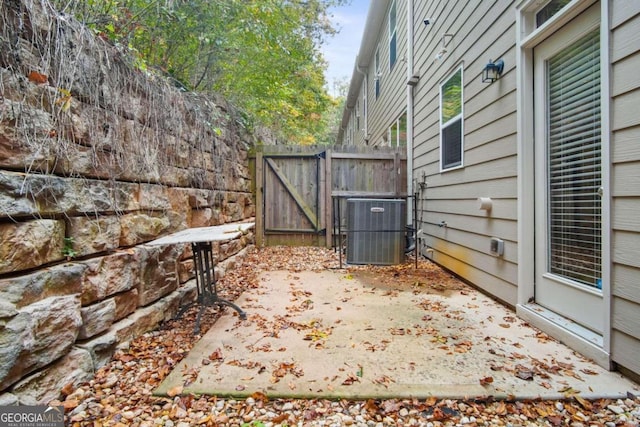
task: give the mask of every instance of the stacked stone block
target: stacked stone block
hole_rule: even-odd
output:
[[[189,245],[149,246],[144,244],[166,234],[190,227],[209,226],[244,220],[254,216],[247,151],[253,137],[237,125],[232,109],[220,100],[214,101],[180,91],[159,77],[148,76],[130,67],[125,54],[88,32],[72,19],[55,13],[41,2],[0,2],[4,27],[0,35],[0,263],[0,403],[42,404],[58,397],[62,387],[84,381],[109,360],[117,347],[174,316],[180,307],[195,298],[192,255]],[[252,234],[217,247],[221,273],[233,266],[252,242]],[[62,84],[71,94],[66,109],[60,107]],[[61,55],[41,55],[61,46],[67,50]],[[33,80],[32,73],[48,77],[46,82]],[[116,79],[111,76],[127,74],[131,79]]]

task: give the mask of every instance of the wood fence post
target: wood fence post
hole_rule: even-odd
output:
[[[256,216],[255,220],[256,226],[256,246],[260,248],[264,246],[264,235],[265,237],[264,228],[265,225],[264,220],[264,165],[263,152],[260,150],[256,152],[255,168],[256,190]]]
[[[325,222],[326,244],[326,248],[331,248],[333,244],[332,240],[333,234],[333,205],[332,194],[333,190],[332,185],[332,160],[333,150],[327,149],[325,155],[325,172],[324,177],[325,185],[324,190]]]

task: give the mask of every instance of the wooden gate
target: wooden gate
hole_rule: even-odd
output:
[[[331,246],[336,217],[346,218],[343,211],[341,215],[336,214],[336,208],[341,206],[340,201],[349,197],[406,197],[406,151],[402,148],[348,147],[288,146],[260,146],[252,155],[256,209],[256,238],[258,246],[287,245]]]

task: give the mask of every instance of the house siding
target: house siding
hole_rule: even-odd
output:
[[[519,45],[516,30],[519,9],[524,0],[486,0],[474,2],[455,2],[447,0],[413,1],[413,71],[421,77],[413,88],[413,138],[411,147],[413,183],[426,182],[426,188],[415,184],[418,228],[423,231],[421,253],[510,306],[520,306],[527,301],[527,291],[534,283],[527,283],[530,266],[518,265],[519,255],[532,245],[530,237],[518,236],[519,227],[527,224],[518,208],[518,192],[522,179],[533,179],[530,170],[520,176],[523,159],[518,157],[519,123],[518,74],[523,70],[516,69]],[[608,76],[609,92],[610,138],[603,142],[609,163],[610,212],[611,296],[604,299],[610,308],[604,347],[610,354],[602,364],[611,361],[640,376],[640,276],[640,169],[640,117],[637,113],[640,92],[640,3],[620,0],[603,0],[609,17],[601,22],[610,26],[604,52],[608,48],[610,67],[602,76]],[[406,17],[408,0],[398,0],[398,62],[390,75],[388,67],[388,19],[384,20],[377,33],[383,72],[380,98],[375,98],[374,54],[367,69],[368,123],[369,145],[379,144],[391,123],[406,109],[406,64],[402,59],[407,53]],[[440,85],[462,65],[463,71],[463,166],[455,169],[440,171]],[[481,72],[488,60],[503,59],[505,67],[499,80],[489,85],[481,81]],[[504,240],[504,256],[496,257],[489,251],[492,236]],[[447,52],[439,61],[434,58],[441,47],[443,34],[453,34],[445,40]],[[492,198],[492,209],[487,211],[480,209],[479,197]],[[433,18],[428,26],[422,22],[427,17]],[[362,112],[362,89],[358,101]],[[364,136],[355,142],[365,144]],[[584,7],[594,2],[585,0]]]
[[[640,74],[638,70],[640,66],[640,2],[611,1],[610,5],[611,23],[611,124],[612,226],[611,238],[612,246],[612,320],[611,352],[613,361],[636,373],[640,373],[640,262],[640,220],[637,214],[640,209],[640,117],[638,113],[638,100],[640,96]]]
[[[407,71],[407,30],[406,26],[407,2],[403,0],[396,0],[396,62],[390,70],[389,53],[389,24],[388,15],[393,1],[390,1],[379,34],[377,44],[379,51],[381,76],[380,77],[380,92],[377,98],[375,91],[375,52],[372,56],[372,60],[367,72],[367,84],[368,110],[369,114],[368,123],[369,145],[386,145],[390,144],[385,140],[390,125],[406,110],[406,92],[405,79]],[[362,105],[362,94],[357,101]],[[364,143],[364,134],[361,139]]]
[[[454,2],[441,0],[430,2],[416,2],[416,54],[415,67],[423,75],[415,89],[414,177],[426,173],[427,188],[419,193],[418,210],[419,228],[423,228],[425,245],[434,250],[430,258],[513,307],[517,300],[517,244],[516,77],[512,71],[515,61],[515,14],[512,1]],[[464,139],[463,168],[440,172],[439,90],[441,82],[463,65]],[[490,59],[504,59],[505,69],[500,80],[490,86],[481,82],[481,70]],[[504,257],[495,257],[490,254],[490,237],[497,237],[505,241]],[[454,34],[446,44],[448,52],[440,61],[433,58],[441,47],[443,33]],[[478,197],[491,197],[493,204],[490,213],[479,209]],[[421,21],[424,16],[436,16],[432,25],[425,27]]]

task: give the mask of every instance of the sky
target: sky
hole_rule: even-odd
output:
[[[350,4],[330,9],[333,15],[332,20],[334,27],[339,30],[338,34],[329,39],[322,47],[323,54],[328,63],[328,68],[325,75],[329,91],[333,96],[337,95],[333,89],[333,82],[343,80],[350,81],[355,61],[360,45],[370,1],[368,0],[351,0]]]

